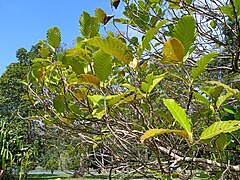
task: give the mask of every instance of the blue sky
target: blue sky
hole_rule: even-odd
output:
[[[41,39],[46,39],[46,33],[49,28],[55,26],[59,27],[61,31],[62,37],[62,42],[66,42],[68,46],[72,46],[76,36],[80,35],[79,30],[78,24],[79,18],[82,12],[85,11],[89,12],[90,14],[94,14],[95,8],[101,8],[105,10],[108,14],[112,14],[112,12],[110,4],[110,0],[0,0],[0,20],[1,24],[0,33],[0,76],[5,70],[7,65],[11,63],[16,62],[16,53],[17,49],[23,47],[28,50]],[[121,14],[120,10],[118,10],[113,13],[117,14]]]

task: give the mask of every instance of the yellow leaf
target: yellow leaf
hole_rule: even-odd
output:
[[[185,131],[181,130],[177,130],[163,129],[149,129],[151,130],[147,130],[140,138],[141,143],[144,143],[144,141],[150,138],[155,137],[158,135],[165,133],[174,133],[184,138],[188,137],[188,133]]]
[[[100,81],[96,76],[88,74],[81,74],[80,76],[83,80],[85,83],[83,84],[91,84],[95,86],[95,87],[99,87]]]
[[[170,39],[164,43],[164,46],[162,51],[164,56],[163,60],[161,62],[165,64],[175,64],[179,62],[183,61],[184,53],[184,48],[181,42],[176,38],[172,38]]]

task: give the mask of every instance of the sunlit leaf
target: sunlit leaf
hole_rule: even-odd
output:
[[[161,134],[168,133],[174,133],[184,138],[188,137],[188,133],[186,131],[178,130],[162,129],[149,129],[151,130],[147,130],[140,138],[141,143],[145,143],[143,142],[153,137],[155,137]]]
[[[112,59],[111,55],[108,54],[100,50],[98,50],[98,51],[94,53],[94,63],[93,65],[94,71],[97,77],[102,81],[108,80],[107,79],[111,72],[112,68]]]
[[[188,134],[190,141],[191,142],[193,141],[192,137],[191,126],[190,119],[187,118],[187,115],[185,109],[184,109],[178,105],[175,101],[176,100],[170,99],[163,99],[163,101],[165,105],[169,110],[174,118]]]
[[[60,30],[56,27],[52,27],[54,28],[49,28],[49,30],[47,32],[47,40],[50,45],[55,48],[56,48],[60,45],[61,39],[61,34]]]
[[[133,55],[131,51],[130,51],[125,43],[124,43],[119,39],[115,38],[111,36],[106,37],[108,38],[102,39],[98,37],[94,38],[93,38],[87,41],[90,44],[94,46],[98,46],[100,49],[106,53],[110,54],[110,55],[114,56],[125,63],[125,64],[129,64],[129,62],[133,59]]]
[[[91,38],[97,35],[98,35],[100,27],[99,19],[95,17],[91,17],[90,14],[84,11],[80,18],[79,23],[80,28],[79,28],[81,33],[84,38]]]
[[[229,121],[218,121],[214,123],[203,131],[200,137],[200,140],[208,139],[218,135],[222,133],[227,133],[235,131],[239,129],[240,129],[240,121],[235,120],[231,120]]]
[[[204,71],[211,59],[217,56],[217,53],[210,53],[204,56],[199,60],[197,62],[198,67],[193,68],[190,73],[193,78],[197,78],[200,74],[200,73]]]
[[[182,44],[184,48],[184,53],[183,53],[185,56],[194,42],[196,37],[196,23],[193,17],[194,16],[188,15],[184,15],[179,19],[177,24],[174,28],[173,37],[177,38]]]

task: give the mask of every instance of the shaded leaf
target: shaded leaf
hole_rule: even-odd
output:
[[[120,1],[121,0],[111,0],[111,5],[114,6],[115,9],[117,9],[119,5]]]
[[[104,23],[105,19],[107,16],[105,12],[103,12],[105,11],[100,8],[96,8],[95,11],[95,15],[98,19],[99,17],[100,22],[103,23]]]
[[[163,25],[167,23],[167,20],[164,20],[160,22],[155,26],[157,27],[151,28],[147,31],[145,36],[139,49],[138,52],[139,57],[141,56],[143,52],[149,44],[152,39],[153,39],[155,35]]]
[[[164,56],[164,57],[161,62],[161,63],[168,64],[175,64],[179,62],[183,61],[184,53],[184,48],[181,42],[176,38],[172,38],[170,39],[164,43],[164,46],[162,51]]]
[[[227,144],[227,139],[225,134],[223,133],[221,133],[217,139],[216,142],[217,147],[221,149],[222,150],[224,150],[226,148]]]
[[[96,76],[88,74],[81,74],[80,76],[84,81],[86,84],[91,84],[97,88],[99,87],[100,81]]]
[[[56,96],[53,100],[53,104],[54,108],[58,111],[57,112],[61,113],[62,111],[63,113],[66,107],[65,101],[64,100],[64,96],[60,95]]]

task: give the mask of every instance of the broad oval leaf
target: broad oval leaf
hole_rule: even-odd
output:
[[[188,134],[190,141],[191,143],[192,141],[192,136],[190,120],[187,117],[187,113],[186,115],[185,109],[184,109],[177,104],[174,99],[163,99],[165,105],[169,110],[174,118]]]
[[[89,74],[81,74],[80,76],[83,80],[85,83],[86,84],[90,84],[97,88],[99,87],[100,81],[96,76]]]
[[[184,138],[186,138],[188,135],[189,134],[185,131],[181,130],[177,130],[163,129],[149,129],[151,130],[147,130],[140,138],[141,143],[145,143],[143,142],[150,138],[155,137],[161,134],[168,133],[174,133]]]
[[[195,30],[196,32],[196,24],[194,19],[193,16],[189,15],[184,15],[186,16],[183,16],[179,19],[177,24],[174,29],[173,36],[174,37],[178,39],[183,44],[184,50],[184,55],[186,55],[190,47],[191,47],[195,40],[196,35]]]
[[[60,45],[61,39],[61,33],[59,29],[60,28],[54,27],[53,28],[49,28],[47,32],[47,40],[50,45],[55,48],[56,48]]]
[[[106,37],[108,38],[102,39],[98,37],[94,38],[93,38],[87,41],[90,45],[97,46],[106,53],[110,54],[110,55],[114,56],[125,63],[125,64],[129,64],[132,59],[133,59],[133,55],[131,51],[128,49],[127,45],[120,40],[111,36]]]
[[[235,120],[232,120],[228,121],[219,121],[214,123],[207,128],[203,131],[200,137],[200,140],[203,140],[213,138],[213,137],[218,135],[222,133],[227,133],[235,131],[239,129],[240,129],[240,121]]]
[[[79,28],[81,33],[84,38],[91,38],[97,35],[98,35],[100,27],[99,19],[95,17],[91,17],[90,14],[84,11],[80,18],[79,23],[80,28]]]
[[[66,107],[66,105],[64,101],[64,96],[63,95],[60,95],[56,96],[53,100],[53,104],[54,108],[58,111],[57,112],[61,113],[62,111],[63,113]]]
[[[162,51],[164,56],[163,61],[162,59],[161,63],[168,64],[175,64],[179,62],[183,61],[184,53],[184,48],[181,42],[176,38],[172,38],[170,39],[164,43],[164,46]]]
[[[96,8],[95,11],[95,15],[98,19],[99,17],[100,22],[103,23],[104,23],[104,19],[105,20],[107,16],[105,12],[103,12],[105,11],[100,8]]]
[[[107,79],[111,72],[112,68],[112,59],[111,55],[108,54],[100,50],[98,50],[98,51],[94,53],[94,62],[93,66],[96,76],[102,81],[108,80]]]

